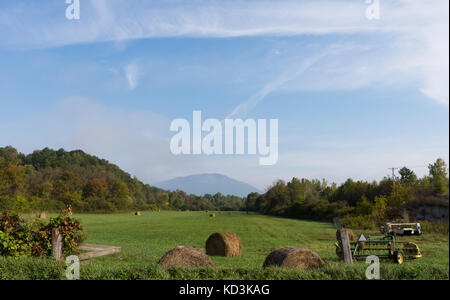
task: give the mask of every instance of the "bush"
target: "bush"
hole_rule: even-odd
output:
[[[374,220],[369,216],[353,216],[347,215],[342,218],[341,221],[342,226],[346,228],[358,229],[362,229],[367,230],[375,229],[376,227]]]
[[[63,236],[63,254],[66,255],[77,254],[80,252],[78,246],[86,239],[86,235],[80,222],[76,219],[71,217],[64,214],[60,214],[57,218],[51,218],[49,223],[44,229],[46,236],[45,241],[45,245],[48,245],[48,241],[50,241],[50,248],[51,246],[51,242],[52,228],[58,228]]]
[[[29,225],[26,224],[23,218],[22,218],[17,215],[10,215],[7,213],[5,213],[0,216],[0,255],[3,256],[19,257],[31,255],[32,242]]]
[[[63,236],[63,255],[79,254],[78,246],[85,240],[86,236],[79,221],[65,214],[61,214],[55,218],[51,218],[49,223],[45,225],[42,221],[38,220],[31,223],[26,223],[24,219],[17,215],[10,215],[4,212],[0,217],[0,256],[18,257],[29,256],[40,257],[51,256],[52,248],[51,242],[52,236],[52,228],[58,228]]]

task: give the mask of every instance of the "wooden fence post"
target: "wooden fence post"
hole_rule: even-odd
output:
[[[344,262],[347,264],[352,264],[352,255],[351,251],[350,242],[347,230],[341,230],[343,229],[339,230],[340,244],[342,251]]]
[[[53,257],[57,260],[61,260],[63,259],[62,246],[63,242],[62,240],[62,236],[58,228],[52,228],[52,253]]]

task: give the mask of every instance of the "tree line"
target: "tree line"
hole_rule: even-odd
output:
[[[248,195],[246,203],[246,209],[272,215],[305,219],[328,220],[339,218],[350,227],[361,228],[371,228],[386,220],[408,221],[411,217],[407,214],[418,207],[426,205],[448,207],[449,199],[449,182],[447,165],[443,159],[438,159],[428,166],[429,174],[419,179],[413,171],[405,167],[399,170],[399,176],[393,177],[386,177],[379,182],[356,181],[349,179],[339,186],[335,184],[329,184],[324,180],[313,180],[293,178],[290,182],[278,181],[269,188],[266,193],[261,195],[254,193]]]
[[[77,212],[110,212],[138,210],[239,210],[245,207],[245,199],[234,196],[226,196],[221,194],[200,196],[194,195],[189,195],[182,191],[166,191],[143,183],[122,170],[117,166],[107,161],[85,153],[80,150],[68,152],[63,149],[57,150],[46,148],[27,155],[18,152],[15,148],[9,146],[0,149],[0,211],[28,212],[45,211],[59,211],[69,205]]]
[[[429,165],[429,174],[419,179],[412,170],[405,167],[400,170],[398,177],[387,177],[378,182],[356,181],[350,179],[339,185],[321,180],[314,180],[293,178],[290,182],[276,181],[264,194],[252,193],[245,198],[221,194],[191,195],[179,190],[175,191],[166,191],[143,183],[109,162],[78,150],[69,152],[62,149],[54,150],[46,148],[27,155],[18,152],[15,148],[9,146],[0,149],[0,211],[20,212],[59,211],[69,205],[77,212],[102,212],[106,213],[136,210],[208,210],[253,211],[278,216],[318,220],[331,220],[338,217],[344,222],[360,227],[368,227],[384,220],[407,220],[409,212],[416,207],[426,205],[448,207],[449,182],[447,166],[442,158]]]

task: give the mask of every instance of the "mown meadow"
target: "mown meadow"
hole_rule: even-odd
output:
[[[336,230],[332,223],[308,221],[282,218],[243,212],[217,212],[214,219],[204,212],[163,212],[143,212],[140,217],[131,213],[106,215],[92,214],[80,214],[74,216],[81,220],[88,235],[87,243],[93,244],[117,246],[122,248],[122,253],[93,259],[88,263],[81,265],[81,279],[251,279],[332,279],[336,280],[365,279],[366,262],[357,262],[350,266],[343,264],[336,255],[334,246]],[[424,257],[417,260],[408,260],[401,266],[389,260],[382,261],[380,272],[381,279],[449,279],[449,243],[448,234],[432,234],[425,232],[423,236],[402,238],[418,244]],[[164,269],[157,266],[158,259],[167,251],[178,245],[188,245],[204,249],[207,238],[214,232],[233,232],[239,235],[243,244],[243,256],[234,258],[212,257],[217,267],[208,269]],[[64,279],[64,265],[48,259],[28,258],[17,259],[0,258],[0,279]],[[266,256],[273,250],[285,246],[300,246],[308,248],[319,254],[327,264],[324,268],[313,270],[290,270],[278,268],[261,269]],[[367,235],[379,233],[364,231]],[[356,235],[362,231],[354,230]]]

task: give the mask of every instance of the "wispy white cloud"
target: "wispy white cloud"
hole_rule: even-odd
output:
[[[322,55],[316,55],[303,61],[303,63],[293,72],[288,73],[284,73],[274,80],[265,85],[264,87],[246,101],[239,104],[226,118],[234,118],[238,117],[242,118],[246,115],[260,102],[271,93],[281,87],[286,83],[292,80],[292,79],[308,70]]]
[[[131,90],[135,89],[138,85],[138,83],[139,79],[142,74],[139,66],[136,61],[128,64],[124,67],[125,76],[127,80],[130,91]]]
[[[448,1],[444,0],[415,1],[411,0],[401,0],[381,1],[381,21],[370,21],[365,18],[366,1],[334,0],[296,1],[292,0],[268,1],[243,1],[239,0],[225,1],[174,1],[163,3],[132,0],[127,1],[111,0],[91,0],[82,2],[82,19],[78,22],[71,22],[57,15],[57,8],[48,4],[25,4],[18,1],[17,6],[7,7],[2,14],[6,16],[4,20],[5,25],[21,35],[1,43],[10,44],[24,44],[28,41],[30,46],[48,47],[78,43],[158,37],[183,36],[227,37],[263,35],[285,35],[341,33],[405,31],[414,31],[425,26],[448,21]],[[59,7],[63,16],[64,7]],[[36,26],[27,26],[35,22]]]
[[[28,3],[18,1],[6,6],[0,13],[0,47],[15,48],[35,48],[110,41],[119,41],[158,37],[220,37],[224,38],[246,36],[338,35],[361,34],[368,36],[379,36],[379,44],[392,43],[399,45],[398,49],[385,47],[389,52],[371,56],[372,59],[395,63],[397,59],[410,60],[398,65],[405,71],[392,74],[404,76],[420,79],[418,89],[428,97],[445,105],[449,104],[449,37],[449,2],[445,0],[416,1],[412,0],[381,0],[381,19],[371,21],[365,18],[366,1],[338,0],[327,0],[301,1],[287,0],[273,1],[265,0],[257,1],[227,0],[198,1],[194,0],[164,2],[131,0],[127,1],[111,0],[91,0],[82,2],[81,20],[75,22],[64,19],[64,6],[38,2]],[[380,73],[384,67],[394,68],[382,63],[375,73]],[[355,41],[364,42],[360,35],[354,35]],[[371,77],[368,70],[360,80]],[[384,40],[385,35],[394,39]],[[393,79],[385,77],[384,82]]]
[[[303,58],[291,57],[289,60],[289,65],[285,67],[282,73],[273,80],[269,82],[247,100],[237,105],[235,108],[226,118],[234,118],[238,117],[241,118],[245,116],[263,100],[272,93],[282,88],[289,83],[308,73],[312,67],[322,59],[331,56],[335,56],[344,53],[349,50],[349,46],[332,44],[325,49],[319,50],[316,54]]]

